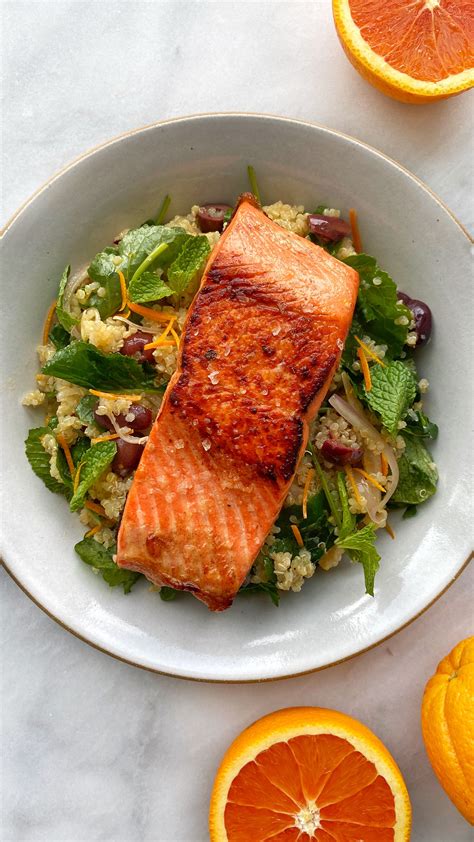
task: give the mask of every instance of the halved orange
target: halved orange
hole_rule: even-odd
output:
[[[472,0],[371,0],[333,0],[333,11],[337,32],[348,58],[364,78],[384,93],[402,101],[420,103],[441,99],[460,93],[474,85],[474,5]]]
[[[399,768],[382,742],[360,722],[334,710],[311,707],[299,707],[277,711],[262,718],[241,733],[229,748],[216,775],[210,805],[210,842],[365,842],[400,842],[410,839],[411,811],[408,793]]]

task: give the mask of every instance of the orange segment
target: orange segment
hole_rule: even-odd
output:
[[[395,98],[410,102],[425,102],[450,96],[461,92],[474,85],[474,8],[471,0],[349,0],[333,0],[333,9],[336,26],[341,42],[350,60],[359,72],[378,89]]]
[[[216,776],[210,806],[210,842],[293,842],[401,842],[409,839],[411,814],[408,794],[399,769],[383,744],[362,724],[336,711],[314,708],[292,708],[270,714],[246,729],[228,749]]]

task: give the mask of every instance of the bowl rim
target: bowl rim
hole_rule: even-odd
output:
[[[147,132],[166,125],[204,119],[214,120],[222,118],[233,117],[255,120],[269,120],[298,125],[319,130],[326,134],[341,138],[365,150],[387,162],[414,182],[437,203],[452,220],[470,243],[474,245],[474,239],[452,211],[436,193],[422,180],[399,162],[369,144],[343,132],[312,121],[260,112],[231,112],[208,112],[198,113],[160,120],[126,131],[88,149],[73,159],[43,182],[14,212],[0,230],[0,240],[5,237],[14,224],[34,201],[58,179],[87,159],[100,151],[135,135]],[[429,603],[408,620],[379,640],[349,655],[321,666],[293,673],[260,679],[233,679],[203,678],[186,676],[144,665],[115,653],[93,642],[56,617],[46,606],[37,600],[9,568],[4,558],[0,558],[0,563],[8,575],[30,600],[52,620],[75,637],[94,649],[128,665],[156,674],[188,681],[211,684],[251,684],[277,681],[309,675],[346,662],[377,647],[413,623],[436,603],[462,574],[473,557],[473,551],[461,564],[454,576]]]

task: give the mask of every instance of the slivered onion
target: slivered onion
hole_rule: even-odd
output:
[[[123,432],[124,429],[131,430],[131,428],[127,427],[122,429],[117,423],[115,417],[112,412],[103,413],[108,417],[112,424],[115,431],[119,437],[124,441],[131,444],[145,444],[148,440],[149,436],[138,437],[132,436],[128,434]]]
[[[333,395],[328,399],[331,406],[349,423],[356,429],[363,431],[370,439],[379,445],[390,467],[392,476],[389,488],[380,503],[377,509],[379,511],[386,506],[396,489],[399,479],[399,470],[397,460],[393,448],[388,445],[379,433],[363,414],[338,395]],[[354,395],[353,400],[357,400]]]
[[[157,332],[156,329],[149,329],[142,326],[142,325],[132,321],[121,315],[117,314],[112,316],[113,319],[119,320],[145,333],[150,333],[148,334],[153,335]]]

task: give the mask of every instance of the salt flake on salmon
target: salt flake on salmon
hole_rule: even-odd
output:
[[[140,572],[157,585],[190,591],[213,610],[223,610],[232,604],[283,504],[308,438],[308,427],[320,407],[336,369],[351,321],[358,291],[358,273],[317,246],[271,221],[249,196],[244,196],[208,261],[198,293],[185,322],[177,369],[171,380],[129,492],[118,536],[117,565]]]

